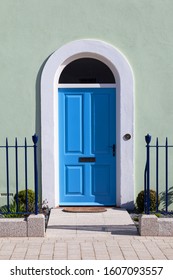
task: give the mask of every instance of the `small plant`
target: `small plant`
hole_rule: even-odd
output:
[[[138,195],[136,201],[139,212],[142,213],[144,210],[144,191],[141,191]],[[156,192],[154,190],[150,190],[150,211],[155,211],[156,209]],[[160,199],[158,196],[158,206],[160,203]]]
[[[35,208],[34,204],[35,200],[35,195],[34,191],[33,191],[30,189],[27,190],[27,194],[28,210],[29,212],[33,212]],[[22,190],[18,192],[18,201],[19,207],[22,207],[23,205],[23,211],[26,211],[26,190]],[[14,198],[17,203],[17,194],[15,194]]]
[[[139,221],[139,217],[134,217],[133,220],[137,222]]]
[[[50,208],[49,208],[47,199],[43,200],[40,211],[41,212],[46,215],[49,214],[50,210]]]
[[[158,218],[162,217],[161,213],[155,213],[155,216],[159,217]]]
[[[2,206],[0,209],[1,212],[3,217],[6,218],[15,218],[24,217],[24,215],[20,214],[18,214],[16,213],[17,209],[17,205],[15,200],[14,200],[10,203],[9,208],[9,210],[10,214],[4,214],[8,212],[8,209],[7,205]],[[22,205],[20,205],[18,209],[18,212],[23,212],[24,206]]]
[[[46,199],[44,200],[43,200],[42,204],[40,206],[40,213],[42,213],[45,217],[45,227],[47,228],[49,218],[50,214],[50,209],[48,205],[48,200]]]
[[[166,200],[168,204],[168,207],[172,206],[170,205],[173,204],[173,186],[169,188],[167,192],[167,196],[166,193],[166,191],[162,191],[160,194],[160,198],[161,204],[163,208],[162,210],[165,211],[166,205]]]
[[[47,199],[45,199],[44,201],[43,199],[42,206],[42,210],[45,210],[49,208]]]

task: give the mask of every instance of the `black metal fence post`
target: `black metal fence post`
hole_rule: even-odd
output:
[[[159,200],[159,147],[158,136],[156,139],[156,212],[158,212]]]
[[[27,159],[27,140],[25,136],[25,148],[24,146],[25,152],[25,186],[26,198],[25,203],[26,201],[26,212],[28,212],[28,174]]]
[[[39,214],[38,213],[38,175],[37,160],[37,147],[38,137],[35,133],[32,137],[32,138],[34,145],[34,171],[35,187],[35,215]]]
[[[8,151],[9,147],[8,142],[8,138],[6,138],[6,174],[7,188],[7,211],[10,212],[10,208],[9,195],[9,158]]]
[[[166,195],[166,199],[165,203],[166,207],[165,210],[166,208],[166,212],[168,212],[168,138],[166,137],[165,152],[165,183]]]
[[[15,159],[16,163],[15,161],[16,169],[16,211],[19,212],[19,206],[18,191],[18,147],[17,138],[15,138]]]
[[[150,147],[151,137],[148,133],[145,137],[145,140],[147,144],[146,147],[147,158],[146,165],[146,186],[145,197],[146,205],[145,210],[145,214],[149,214],[150,212]]]

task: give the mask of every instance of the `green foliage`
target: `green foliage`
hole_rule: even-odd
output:
[[[136,201],[138,209],[138,211],[142,213],[144,210],[144,191],[141,191],[138,195]],[[154,190],[150,190],[150,211],[155,211],[156,209],[156,192]],[[160,203],[160,196],[158,199],[158,206]]]
[[[5,205],[0,208],[0,213],[1,211],[4,218],[15,218],[24,217],[24,215],[20,214],[16,214],[15,212],[17,211],[17,207],[16,202],[14,199],[11,204],[10,202],[9,208],[9,212],[12,212],[9,214],[3,214],[3,213],[7,213],[8,211],[8,207]],[[24,205],[20,205],[18,211],[18,212],[22,212],[24,209]]]
[[[134,217],[133,220],[137,222],[139,221],[139,217]]]
[[[167,202],[168,202],[168,206],[169,208],[172,203],[173,205],[173,186],[169,188],[167,193],[167,197],[168,201]],[[160,200],[163,208],[162,210],[164,211],[166,207],[166,195],[166,191],[164,191],[160,193]]]
[[[35,194],[33,190],[28,189],[27,195],[28,194],[27,198],[28,204],[28,210],[29,212],[33,212],[35,207],[34,206],[35,198]],[[23,207],[23,211],[26,211],[26,190],[22,190],[18,192],[18,197],[19,207]],[[14,197],[15,201],[17,201],[17,195],[16,193]]]
[[[160,213],[155,213],[155,216],[159,217],[158,218],[162,217],[162,214]]]

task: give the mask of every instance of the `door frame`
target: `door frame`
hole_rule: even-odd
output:
[[[47,199],[51,207],[57,206],[59,202],[59,157],[58,122],[58,87],[64,86],[58,84],[59,78],[64,68],[75,59],[88,57],[98,59],[107,65],[114,75],[116,82],[116,130],[116,141],[117,145],[116,162],[116,183],[117,187],[116,192],[116,205],[122,207],[128,208],[133,208],[134,204],[134,82],[132,69],[124,55],[118,50],[111,45],[101,41],[93,40],[76,40],[65,45],[53,53],[47,61],[44,67],[41,78],[41,147],[42,169],[42,199]],[[128,140],[124,137],[127,133],[132,137]],[[101,85],[98,84],[94,86],[100,87]],[[73,84],[72,86],[77,86]]]

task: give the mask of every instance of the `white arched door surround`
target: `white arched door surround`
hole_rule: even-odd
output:
[[[41,82],[41,146],[42,168],[42,199],[47,199],[51,207],[57,206],[59,203],[59,153],[58,149],[59,145],[58,138],[58,95],[57,91],[59,86],[58,81],[63,69],[71,62],[76,59],[88,57],[98,59],[107,65],[114,75],[116,82],[116,110],[117,114],[116,119],[116,141],[117,145],[116,150],[116,160],[117,164],[116,171],[116,182],[117,190],[116,196],[117,198],[116,205],[121,207],[132,208],[134,204],[134,91],[134,82],[132,70],[127,60],[122,53],[111,45],[101,41],[95,40],[77,40],[63,46],[52,54],[46,63],[42,73]],[[127,133],[130,137],[124,137]],[[101,85],[94,85],[99,87]]]

